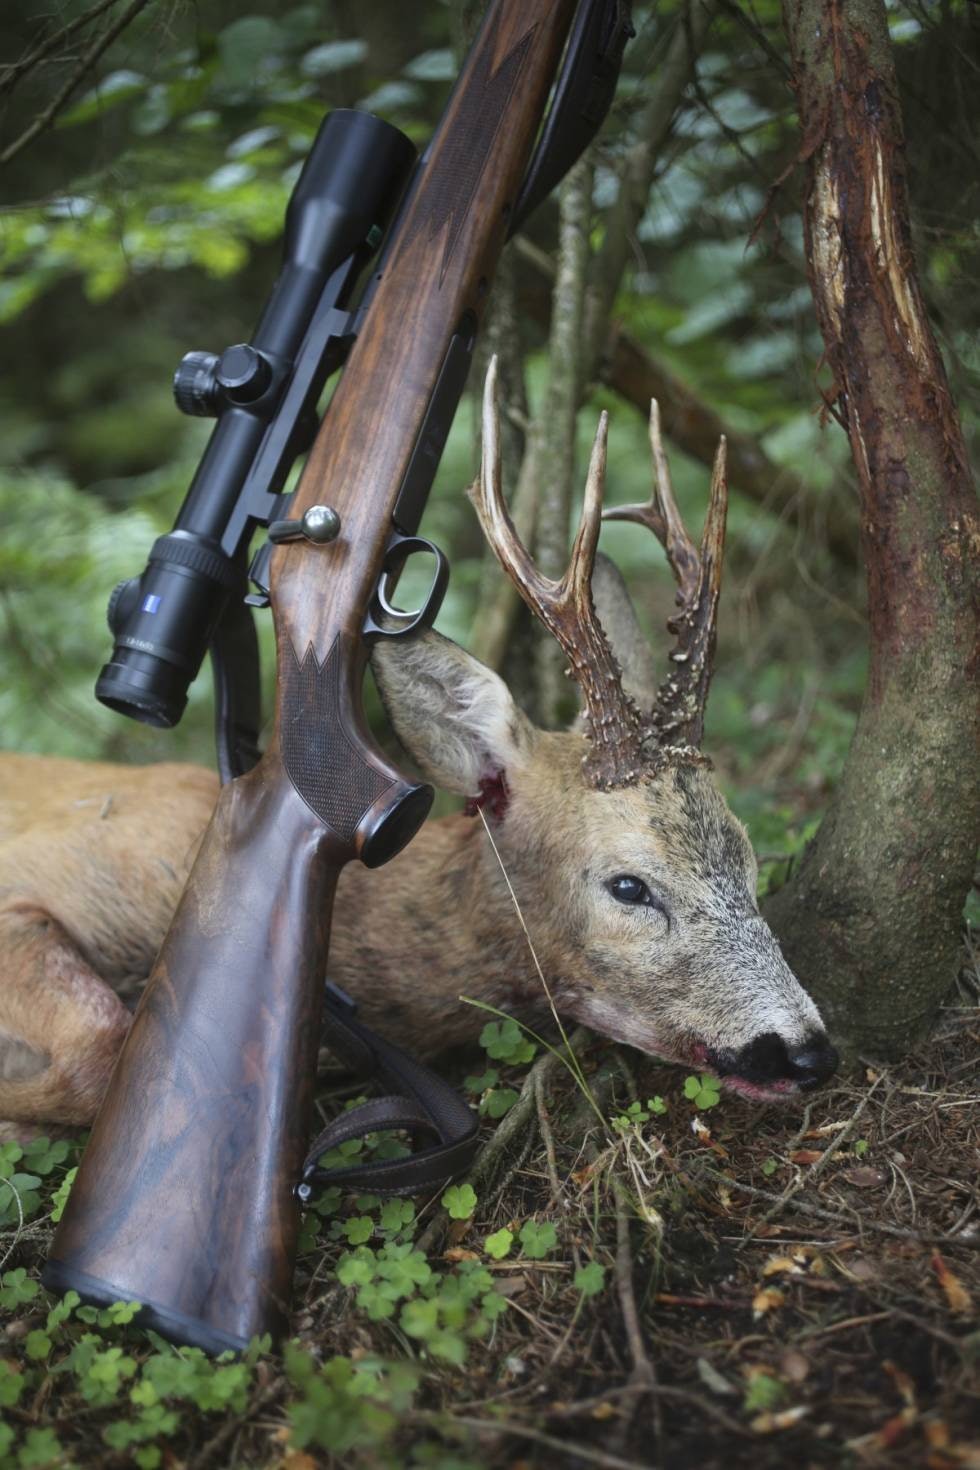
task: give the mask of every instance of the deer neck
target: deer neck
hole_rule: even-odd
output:
[[[498,862],[480,819],[454,815],[429,824],[397,858],[376,872],[351,864],[345,871],[337,894],[330,957],[330,976],[357,1000],[363,1019],[422,1056],[474,1041],[489,1016],[459,999],[460,995],[501,1010],[536,1010],[542,987]]]

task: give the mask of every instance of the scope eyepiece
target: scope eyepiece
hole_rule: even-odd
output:
[[[186,705],[188,687],[198,673],[214,629],[232,590],[241,587],[241,572],[211,539],[184,531],[176,531],[156,540],[143,576],[119,584],[110,598],[107,616],[116,641],[110,662],[102,668],[96,687],[96,697],[109,708],[156,727],[171,728],[179,722]]]

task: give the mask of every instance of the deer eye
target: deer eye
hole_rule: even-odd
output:
[[[618,875],[607,882],[606,887],[613,897],[618,901],[627,905],[639,905],[661,907],[654,900],[646,884],[638,878],[632,875]]]

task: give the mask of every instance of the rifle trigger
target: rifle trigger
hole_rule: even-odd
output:
[[[431,626],[440,609],[449,580],[449,563],[441,549],[425,538],[394,531],[388,543],[378,583],[363,625],[363,637],[398,638],[408,636],[422,628]],[[395,606],[392,601],[397,580],[409,556],[425,552],[435,557],[435,569],[431,584],[421,606],[413,611],[406,611]]]

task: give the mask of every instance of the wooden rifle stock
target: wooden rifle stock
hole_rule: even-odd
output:
[[[573,0],[494,0],[401,216],[359,337],[304,470],[290,514],[326,504],[340,515],[340,536],[324,546],[297,539],[275,548],[271,584],[279,667],[274,734],[258,767],[224,787],[188,883],[137,1012],[73,1188],[45,1273],[45,1285],[103,1303],[124,1299],[144,1303],[144,1320],[168,1337],[214,1350],[243,1349],[254,1335],[286,1329],[298,1225],[296,1186],[309,1133],[331,910],[338,872],[353,857],[375,865],[390,857],[418,830],[432,792],[405,779],[375,747],[361,714],[365,621],[382,572],[392,530],[414,533],[422,505],[405,480],[436,382],[461,323],[477,324],[570,22]]]

